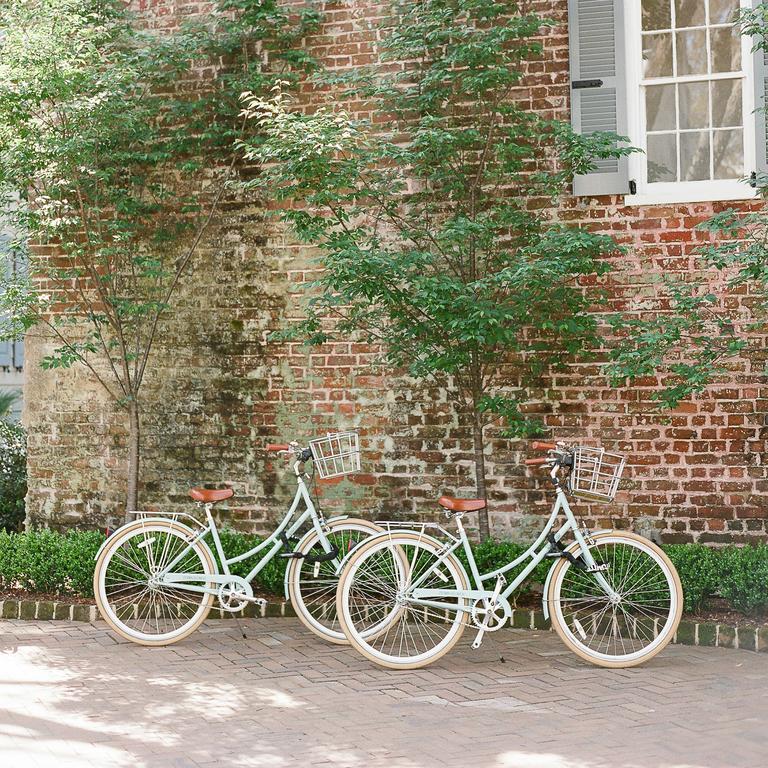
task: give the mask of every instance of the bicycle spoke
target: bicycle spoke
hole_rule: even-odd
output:
[[[134,533],[119,541],[103,564],[101,576],[103,608],[128,636],[139,639],[162,639],[184,630],[189,623],[197,621],[210,604],[210,597],[206,594],[188,591],[179,586],[150,581],[179,555],[183,555],[173,570],[178,573],[202,574],[206,572],[207,564],[199,550],[190,546],[185,535],[174,527],[153,523],[138,527]]]
[[[345,623],[356,643],[360,643],[368,652],[393,664],[408,664],[428,658],[454,642],[464,624],[463,614],[449,607],[464,603],[460,598],[430,598],[430,602],[445,603],[446,611],[409,601],[409,596],[414,584],[420,589],[439,589],[458,590],[464,588],[457,570],[429,544],[413,536],[396,536],[364,553],[350,565],[343,590],[346,614]]]
[[[589,549],[597,564],[608,564],[608,569],[600,572],[614,592],[608,596],[600,586],[596,577],[568,564],[563,569],[557,594],[558,625],[567,633],[570,641],[590,654],[597,654],[604,658],[633,658],[657,642],[659,623],[662,629],[670,623],[673,610],[673,586],[670,575],[663,569],[659,559],[640,543],[627,536],[624,540],[617,534],[617,541],[599,541]]]
[[[338,556],[330,561],[309,562],[310,559],[325,556],[326,552],[317,533],[310,539],[308,545],[302,549],[302,554],[309,556],[297,561],[291,565],[293,575],[290,580],[291,598],[294,603],[298,615],[306,625],[320,636],[335,642],[347,642],[340,628],[336,608],[336,592],[338,584],[336,569],[342,559],[355,549],[360,542],[380,530],[373,525],[364,521],[347,520],[331,523],[331,529],[325,533],[327,543],[338,551]]]

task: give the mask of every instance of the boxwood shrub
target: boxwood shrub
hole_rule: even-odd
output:
[[[93,596],[92,585],[94,558],[105,536],[99,531],[73,531],[63,534],[48,530],[18,533],[0,532],[0,585],[4,589],[21,589],[32,592],[89,598]],[[693,612],[704,608],[711,597],[723,597],[733,609],[748,615],[768,614],[768,545],[714,548],[693,544],[663,546],[680,574],[684,590],[686,611]],[[519,556],[526,547],[514,542],[488,540],[473,547],[480,572],[495,570]],[[254,589],[281,596],[287,559],[276,557],[254,579]],[[257,536],[223,529],[221,536],[225,551],[232,556],[243,553],[263,540]],[[532,588],[543,583],[552,561],[544,560],[536,569],[520,594],[529,594]],[[233,573],[245,576],[257,561],[255,556],[233,566]]]

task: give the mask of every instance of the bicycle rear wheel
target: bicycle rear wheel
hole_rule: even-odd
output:
[[[341,626],[350,643],[365,657],[381,666],[396,669],[414,669],[433,663],[450,650],[460,638],[465,626],[465,612],[458,608],[468,608],[468,599],[457,597],[429,597],[430,606],[416,604],[412,595],[413,587],[454,591],[468,589],[467,577],[459,561],[452,555],[439,557],[444,545],[433,538],[409,532],[395,532],[379,535],[364,543],[352,554],[339,579],[337,610]]]
[[[143,645],[162,646],[178,642],[196,630],[209,614],[214,595],[156,583],[152,577],[185,552],[173,569],[173,573],[191,573],[207,577],[217,574],[216,566],[208,547],[200,540],[190,547],[189,542],[195,535],[188,527],[172,521],[147,521],[139,520],[116,531],[107,542],[96,563],[94,575],[94,592],[99,613],[115,632],[127,639]],[[214,581],[201,581],[199,587],[215,588]]]
[[[594,543],[589,549],[597,564],[608,566],[600,573],[617,595],[612,600],[599,583],[596,573],[589,573],[566,559],[561,560],[554,566],[548,600],[553,627],[566,645],[583,659],[603,667],[629,667],[643,663],[659,653],[673,638],[681,617],[683,600],[682,589],[678,574],[666,554],[653,543],[635,534],[610,532],[594,535]]]
[[[338,549],[338,557],[330,561],[312,562],[305,558],[296,558],[291,560],[287,574],[289,597],[298,617],[306,627],[323,639],[335,644],[348,644],[347,640],[338,622],[336,606],[336,593],[339,580],[336,571],[339,562],[370,536],[382,532],[380,527],[366,520],[349,518],[327,522],[327,538],[329,543]],[[317,557],[325,554],[319,535],[313,528],[297,545],[296,550],[306,555]]]

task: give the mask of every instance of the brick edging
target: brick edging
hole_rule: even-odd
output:
[[[730,648],[768,653],[768,627],[739,627],[730,625],[682,620],[672,643],[696,646]],[[99,617],[96,605],[42,600],[1,600],[0,605],[0,619],[42,620],[59,620],[94,623]],[[248,618],[269,617],[295,617],[295,613],[288,601],[283,600],[262,606],[250,604],[236,616]],[[550,631],[551,627],[541,611],[530,609],[513,609],[512,626],[516,628]],[[214,607],[208,617],[215,619],[232,619],[233,614]]]
[[[706,622],[698,622],[682,619],[672,643],[694,646],[730,648],[768,653],[768,626],[758,627],[743,627]],[[551,630],[550,622],[546,620],[542,611],[527,609],[513,609],[512,626],[518,628],[545,630]]]

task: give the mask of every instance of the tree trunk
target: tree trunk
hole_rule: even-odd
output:
[[[140,429],[139,408],[138,399],[134,395],[130,400],[128,405],[129,419],[128,464],[126,512],[138,510],[138,490],[140,447]]]
[[[477,497],[486,500],[486,507],[478,512],[478,517],[479,533],[481,541],[490,537],[489,520],[489,516],[487,506],[487,496],[485,476],[485,465],[482,416],[473,402],[473,434],[474,454],[476,477]]]

